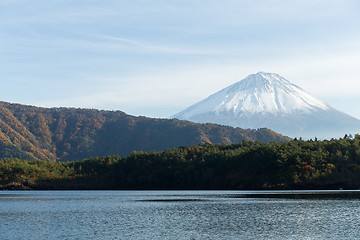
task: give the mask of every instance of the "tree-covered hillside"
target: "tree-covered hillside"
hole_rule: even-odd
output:
[[[109,156],[101,158],[93,158],[81,161],[56,163],[45,161],[27,161],[15,159],[8,159],[0,160],[0,185],[6,189],[114,189],[340,189],[358,189],[360,185],[360,136],[348,137],[339,140],[321,141],[307,141],[297,140],[279,143],[266,143],[247,141],[238,144],[226,145],[216,145],[206,144],[201,146],[183,147],[157,152],[135,152],[124,158],[117,156]]]
[[[198,124],[186,121],[131,116],[119,111],[103,111],[92,109],[58,108],[43,108],[0,102],[0,158],[16,158],[34,160],[64,161],[77,160],[98,156],[115,155],[125,156],[134,151],[157,151],[182,146],[188,146],[209,143],[224,143],[228,144],[240,142],[244,140],[250,140],[266,142],[273,141],[285,141],[289,139],[268,129],[253,130],[227,127],[214,124]]]

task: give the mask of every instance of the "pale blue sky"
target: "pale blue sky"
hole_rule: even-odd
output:
[[[360,118],[360,76],[360,1],[333,0],[249,0],[245,1],[237,0],[181,0],[126,1],[90,0],[0,0],[0,100],[46,107],[63,106],[121,110],[130,114],[154,117],[168,117],[219,90],[254,73],[261,71],[277,73],[338,109]]]

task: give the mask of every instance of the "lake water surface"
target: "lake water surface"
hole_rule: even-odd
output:
[[[360,191],[355,191],[4,191],[0,192],[0,239],[360,239]]]

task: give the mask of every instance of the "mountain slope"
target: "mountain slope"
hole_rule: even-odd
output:
[[[265,127],[292,137],[301,137],[310,138],[317,137],[322,138],[341,137],[348,133],[354,133],[360,131],[360,120],[352,117],[333,108],[277,74],[260,72],[249,76],[243,80],[228,87],[191,106],[183,111],[171,117],[201,123],[211,122],[235,127],[248,128],[258,128]]]
[[[188,146],[209,143],[235,143],[244,140],[256,140],[264,142],[290,140],[268,129],[250,130],[222,126],[214,124],[201,124],[178,120],[158,119],[131,116],[119,111],[101,111],[93,109],[53,108],[43,108],[0,102],[0,158],[11,157],[30,159],[59,160],[59,161],[76,160],[97,156],[114,155],[126,156],[133,151],[155,151],[182,146]]]

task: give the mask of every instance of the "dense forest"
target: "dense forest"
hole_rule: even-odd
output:
[[[181,146],[188,146],[209,143],[213,144],[220,143],[230,144],[248,140],[267,142],[274,141],[286,141],[291,140],[268,129],[253,130],[228,127],[215,124],[200,124],[174,119],[160,119],[130,116],[120,111],[102,111],[94,109],[54,108],[44,108],[0,102],[0,158],[15,158],[31,160],[70,161],[79,160],[96,156],[117,155],[124,157],[128,155],[133,151],[158,151]]]
[[[314,140],[305,141],[296,139],[288,142],[271,142],[267,143],[250,141],[244,141],[238,144],[227,145],[223,144],[206,144],[199,146],[174,148],[165,151],[149,152],[134,152],[124,158],[117,156],[108,156],[100,158],[93,158],[80,161],[68,162],[31,161],[15,159],[6,159],[0,160],[0,184],[2,189],[340,189],[358,189],[360,185],[360,135],[322,141]]]

